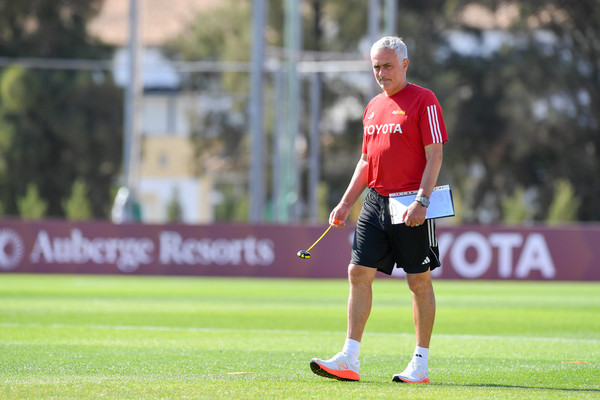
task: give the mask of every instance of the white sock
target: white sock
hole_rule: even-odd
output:
[[[360,342],[350,339],[346,339],[344,345],[342,352],[348,355],[353,363],[357,363],[359,354],[360,348]]]
[[[421,364],[427,365],[428,362],[429,348],[425,348],[417,346],[416,345],[413,357],[413,359],[414,359]]]

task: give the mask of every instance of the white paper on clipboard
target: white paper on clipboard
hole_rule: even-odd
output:
[[[449,185],[439,186],[434,188],[430,197],[430,204],[427,210],[426,219],[431,219],[449,217],[455,215],[452,194]],[[413,203],[417,195],[417,191],[408,191],[410,192],[394,193],[390,194],[389,201],[389,208],[392,224],[399,224],[404,223],[403,216],[409,205]]]

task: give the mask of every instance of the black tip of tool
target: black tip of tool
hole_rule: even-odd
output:
[[[308,251],[304,250],[300,250],[299,252],[298,250],[297,256],[304,259],[307,259],[311,257],[311,255]]]

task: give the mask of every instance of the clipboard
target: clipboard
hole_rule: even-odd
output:
[[[453,201],[452,192],[448,184],[443,186],[438,186],[434,188],[430,197],[430,204],[427,210],[426,219],[434,219],[455,216],[455,211]],[[405,222],[401,219],[408,206],[414,202],[418,191],[407,191],[409,192],[393,193],[389,195],[389,208],[392,224],[401,224]]]

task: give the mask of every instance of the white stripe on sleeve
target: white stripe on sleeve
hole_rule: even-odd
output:
[[[429,123],[432,137],[433,143],[439,143],[443,142],[441,131],[440,129],[436,105],[431,105],[427,107],[429,119]]]

